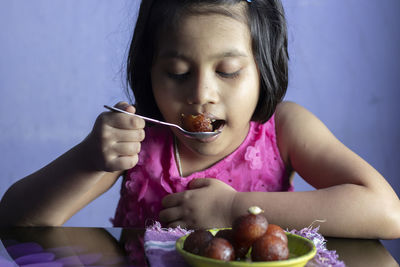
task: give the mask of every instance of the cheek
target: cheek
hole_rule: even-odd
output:
[[[156,103],[160,110],[161,110],[163,105],[163,101],[161,101],[162,99],[162,89],[158,87],[158,84],[154,83],[152,83],[152,89],[155,100]]]
[[[165,85],[162,80],[161,77],[158,72],[153,70],[151,76],[151,81],[153,94],[156,102],[161,112],[163,112],[164,106],[170,101],[168,100],[169,94],[165,91],[167,91]]]
[[[180,105],[178,100],[171,91],[170,91],[160,83],[153,83],[153,94],[157,105],[165,121],[176,123],[177,123],[177,117],[178,119]]]
[[[171,116],[169,115],[171,112],[171,102],[169,98],[166,96],[169,96],[161,91],[153,90],[153,92],[155,99],[157,105],[160,111],[164,118],[164,119],[169,120],[167,119]]]
[[[164,118],[165,119],[168,117],[166,113],[167,110],[168,112],[168,105],[169,101],[167,95],[163,89],[159,84],[153,82],[152,85],[154,98],[157,105],[160,111]]]
[[[233,120],[238,121],[240,118],[240,122],[247,123],[251,118],[258,102],[259,94],[259,88],[258,83],[253,82],[253,83],[242,84],[240,88],[236,91],[228,96],[229,102],[228,107],[229,105],[229,114],[226,114]]]
[[[152,71],[151,80],[153,91],[154,96],[159,103],[159,105],[160,105],[165,102],[173,101],[177,101],[178,97],[176,87],[169,79],[166,79],[165,75],[162,75],[160,70],[158,69],[160,68],[156,68]]]

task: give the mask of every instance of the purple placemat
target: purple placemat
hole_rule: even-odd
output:
[[[315,257],[306,264],[306,267],[315,267],[320,266],[325,267],[345,267],[344,262],[339,260],[338,254],[333,250],[328,250],[326,247],[326,240],[322,235],[318,233],[319,227],[313,228],[311,226],[298,230],[292,230],[288,232],[299,235],[308,239],[312,241],[316,247],[317,251]]]
[[[186,267],[188,266],[180,255],[175,249],[176,240],[185,235],[192,232],[179,227],[175,228],[162,228],[160,222],[156,222],[151,226],[146,228],[144,239],[144,245],[145,253],[151,266],[164,267]]]
[[[175,250],[175,243],[177,239],[191,232],[191,231],[178,227],[176,228],[162,228],[160,222],[156,222],[151,226],[146,228],[144,239],[144,245],[145,253],[151,266],[170,267],[168,266],[184,267],[188,266],[181,255]],[[322,235],[318,233],[319,227],[313,228],[311,226],[298,230],[292,230],[288,232],[299,235],[313,241],[317,249],[317,252],[315,257],[307,263],[306,267],[326,267],[330,266],[335,267],[345,267],[344,262],[340,261],[336,252],[336,251],[326,249],[326,241]]]

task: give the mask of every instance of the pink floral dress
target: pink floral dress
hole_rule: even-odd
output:
[[[226,183],[238,191],[244,192],[257,191],[269,192],[284,191],[294,191],[278,149],[276,141],[275,122],[273,115],[265,124],[251,122],[249,133],[241,145],[232,153],[209,168],[192,174],[186,177],[180,177],[174,154],[174,140],[172,132],[166,127],[160,126],[146,127],[146,137],[143,141],[138,164],[133,168],[126,172],[122,183],[121,194],[114,219],[112,219],[113,225],[117,227],[144,227],[158,220],[158,215],[162,207],[161,202],[163,197],[169,194],[184,191],[191,180],[198,178],[216,178]]]

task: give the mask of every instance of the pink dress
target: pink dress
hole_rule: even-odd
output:
[[[277,146],[274,115],[264,124],[251,122],[249,133],[241,145],[232,153],[209,168],[192,174],[186,177],[180,177],[174,154],[173,135],[169,128],[161,126],[153,126],[146,128],[146,137],[142,144],[138,164],[127,172],[122,183],[121,194],[114,219],[112,221],[115,227],[143,227],[158,220],[158,215],[162,207],[161,202],[163,197],[169,194],[184,191],[191,180],[198,178],[216,178],[228,184],[236,190],[241,192],[260,191],[266,192],[287,191],[294,191]]]

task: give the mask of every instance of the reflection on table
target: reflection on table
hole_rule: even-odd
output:
[[[17,265],[36,266],[108,266],[148,266],[143,246],[144,229],[114,228],[57,227],[14,227],[12,228],[0,228],[0,261],[0,266],[13,266]],[[340,238],[327,238],[327,249],[336,250],[341,260],[345,262],[347,266],[399,266],[398,264],[382,244],[377,240],[348,239]],[[175,266],[172,261],[169,266]]]

